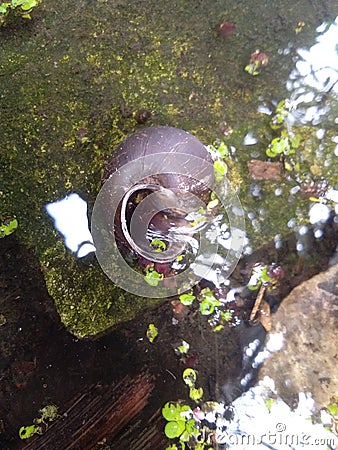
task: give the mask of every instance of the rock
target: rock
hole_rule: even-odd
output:
[[[285,298],[280,307],[272,319],[272,328],[270,337],[278,333],[282,334],[284,342],[281,351],[274,353],[265,362],[259,373],[260,380],[267,376],[272,378],[281,397],[289,406],[294,407],[301,392],[310,393],[315,401],[317,410],[328,405],[331,397],[338,393],[338,373],[337,369],[338,357],[337,343],[338,339],[338,264],[304,282],[292,290],[290,294]]]

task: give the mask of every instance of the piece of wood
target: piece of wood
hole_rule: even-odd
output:
[[[126,376],[118,383],[114,385],[103,385],[97,384],[90,386],[72,399],[68,407],[64,411],[60,411],[60,417],[48,427],[43,435],[36,435],[20,448],[22,450],[50,450],[54,449],[71,450],[93,450],[101,448],[104,443],[110,441],[136,416],[140,413],[147,404],[149,396],[153,388],[153,378],[145,372],[133,378]]]

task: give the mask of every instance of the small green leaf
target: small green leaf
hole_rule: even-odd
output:
[[[190,368],[188,368],[184,370],[183,375],[183,380],[186,385],[191,388],[194,387],[197,377],[196,371]]]
[[[274,150],[272,147],[268,147],[266,150],[266,155],[271,158],[276,157],[278,155]]]
[[[199,309],[202,315],[209,315],[213,313],[215,308],[214,305],[207,300],[204,300],[200,303],[199,308]]]
[[[327,406],[327,408],[332,417],[338,417],[338,398],[337,396],[333,396],[331,399],[331,403]]]
[[[38,2],[35,0],[27,0],[21,5],[21,9],[25,11],[31,10],[33,7],[37,6]]]
[[[265,404],[269,412],[271,411],[272,404],[275,402],[275,399],[269,397],[269,399],[268,397],[265,401]]]
[[[194,295],[190,294],[183,294],[179,296],[179,299],[183,305],[188,306],[190,306],[192,304],[196,297]]]
[[[1,4],[0,5],[0,14],[6,14],[7,11],[9,7],[9,3],[3,3]]]
[[[270,276],[269,276],[267,272],[268,270],[267,266],[265,266],[260,264],[255,267],[253,267],[250,279],[247,286],[250,290],[255,290],[259,288],[261,284],[267,285],[268,284],[272,281]]]
[[[42,431],[40,426],[35,425],[32,425],[28,426],[22,426],[19,431],[19,435],[21,439],[27,439],[31,437],[35,434],[42,434]]]
[[[165,429],[165,433],[166,435],[169,439],[173,439],[178,437],[184,432],[185,428],[185,422],[183,421],[170,421],[166,424]]]
[[[292,148],[295,149],[297,149],[299,146],[302,140],[302,139],[301,135],[298,134],[296,135],[291,138],[290,139]]]
[[[164,418],[168,421],[182,420],[180,413],[181,413],[181,405],[168,402],[169,403],[166,403],[162,409],[162,414]]]
[[[6,218],[0,225],[0,238],[11,234],[16,230],[18,226],[18,222],[16,218]]]
[[[212,200],[207,204],[207,210],[209,211],[213,209],[217,206],[219,205],[219,201],[217,198]]]
[[[154,238],[151,242],[151,246],[155,248],[155,252],[161,252],[166,250],[166,246],[165,242],[164,242],[158,238]]]
[[[181,345],[176,348],[175,349],[176,352],[180,354],[187,354],[189,350],[190,346],[187,342],[183,340]]]
[[[214,306],[220,306],[221,304],[221,302],[217,299],[215,297],[213,293],[209,288],[206,288],[201,291],[202,300]]]
[[[151,286],[158,286],[159,280],[162,280],[164,277],[164,275],[159,273],[156,271],[151,267],[147,270],[145,277],[144,275],[144,277],[145,281]]]
[[[260,74],[259,67],[259,63],[257,62],[253,62],[245,66],[244,70],[248,73],[253,76],[256,76]]]
[[[203,389],[202,387],[198,388],[193,388],[195,387],[191,388],[190,387],[189,397],[193,400],[197,402],[198,401],[202,398],[203,394]]]
[[[217,148],[217,150],[221,158],[223,158],[229,156],[229,149],[227,145],[222,141],[221,141]]]
[[[223,319],[228,322],[229,321],[231,320],[232,316],[232,314],[230,310],[229,309],[225,311],[226,312],[221,311],[221,315],[222,319]]]
[[[151,323],[151,324],[148,325],[148,330],[147,328],[146,336],[151,343],[153,342],[158,335],[158,330],[155,325]]]
[[[196,428],[195,426],[196,422],[195,419],[191,419],[186,422],[186,431],[191,435],[195,430],[196,432]]]
[[[214,167],[215,177],[216,181],[220,181],[223,179],[227,172],[227,167],[226,163],[220,160],[216,160],[213,165]]]

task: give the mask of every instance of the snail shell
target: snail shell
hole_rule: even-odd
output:
[[[112,176],[124,166],[128,166],[128,173],[125,182],[127,188],[117,210],[114,221],[114,231],[116,240],[139,255],[156,262],[171,262],[184,251],[186,244],[183,240],[176,242],[169,238],[166,252],[155,254],[146,236],[148,226],[152,227],[154,233],[161,235],[170,234],[170,229],[184,225],[184,217],[187,213],[187,203],[191,202],[190,210],[194,210],[194,199],[197,198],[201,202],[207,203],[210,195],[210,186],[213,182],[214,175],[212,158],[205,147],[197,138],[183,130],[167,126],[145,128],[126,138],[113,154],[107,163],[104,171],[103,184],[115,180]],[[137,195],[146,197],[148,209],[146,215],[135,219],[133,233],[130,227],[131,217],[133,213],[137,216],[137,205],[135,199]],[[185,164],[189,164],[189,156],[201,159],[201,164],[191,164],[191,172],[188,176],[182,174],[181,170],[183,153],[185,160]],[[161,165],[166,169],[156,172],[144,167],[144,158],[151,155],[155,156],[149,160],[153,162],[156,169],[156,161],[161,160]],[[141,164],[128,164],[139,159]],[[171,156],[177,153],[177,161]],[[168,166],[164,163],[168,158]],[[138,238],[136,243],[135,232]]]

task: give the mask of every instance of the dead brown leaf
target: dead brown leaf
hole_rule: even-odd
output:
[[[281,180],[282,162],[270,162],[258,160],[250,160],[247,165],[250,175],[254,180]]]

